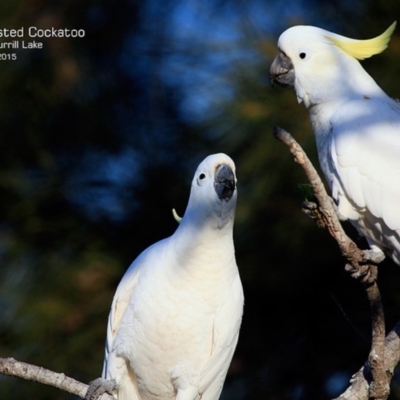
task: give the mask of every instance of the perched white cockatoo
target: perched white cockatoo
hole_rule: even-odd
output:
[[[394,22],[382,35],[369,40],[354,40],[313,26],[295,26],[283,32],[278,41],[279,53],[270,67],[270,80],[282,86],[294,88],[299,102],[303,102],[309,113],[316,141],[320,165],[329,184],[341,219],[348,219],[367,240],[371,250],[367,253],[372,261],[379,262],[384,258],[385,252],[400,266],[400,105],[388,96],[384,92],[363,68],[358,61],[382,52],[387,46],[396,24]]]
[[[221,153],[209,156],[199,165],[193,179],[189,201],[185,214],[173,235],[152,245],[138,256],[124,275],[114,297],[108,323],[106,350],[102,377],[93,382],[86,398],[96,398],[114,380],[116,384],[114,394],[118,400],[215,400],[219,398],[228,369],[237,344],[243,309],[243,291],[235,259],[233,236],[234,219],[237,197],[235,165],[227,155]]]

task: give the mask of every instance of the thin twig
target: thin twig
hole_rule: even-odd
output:
[[[288,146],[296,161],[303,168],[312,187],[314,194],[318,201],[324,221],[330,233],[336,240],[342,253],[350,264],[345,269],[352,273],[353,277],[364,277],[363,282],[371,306],[372,324],[372,340],[371,349],[368,360],[368,369],[363,369],[357,373],[357,379],[353,380],[352,386],[357,389],[352,392],[352,399],[368,399],[368,395],[372,398],[378,400],[386,400],[390,392],[389,385],[392,374],[386,372],[385,357],[385,328],[383,308],[379,289],[377,283],[377,269],[376,265],[363,264],[363,252],[345,233],[333,207],[332,200],[328,195],[318,174],[303,149],[288,132],[278,127],[274,127],[274,136]],[[366,377],[366,371],[370,370],[373,379]],[[336,400],[351,399],[343,395]],[[361,392],[367,387],[366,397]],[[365,379],[363,381],[358,375]]]
[[[4,375],[12,376],[41,383],[47,385],[55,387],[61,390],[78,396],[83,399],[85,396],[89,385],[87,385],[67,376],[62,373],[57,373],[47,369],[34,365],[18,361],[12,358],[0,358],[0,373]],[[116,400],[113,396],[104,393],[99,400]]]

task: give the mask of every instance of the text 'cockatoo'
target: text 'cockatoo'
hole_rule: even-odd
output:
[[[387,46],[396,24],[394,22],[384,33],[375,38],[367,40],[354,40],[313,26],[295,26],[283,32],[278,41],[279,53],[271,65],[270,74],[271,82],[286,87],[294,88],[299,102],[303,102],[308,110],[316,140],[320,165],[328,182],[337,205],[339,218],[348,219],[369,242],[372,260],[378,262],[384,258],[384,252],[390,255],[396,263],[400,265],[400,107],[398,103],[385,94],[358,61],[382,52]]]
[[[234,253],[233,229],[237,195],[235,165],[227,155],[221,153],[207,157],[198,167],[193,180],[187,209],[177,229],[173,235],[152,245],[138,256],[124,275],[114,297],[108,323],[106,351],[102,378],[93,382],[86,398],[96,398],[101,391],[96,391],[96,385],[105,386],[114,380],[116,384],[114,394],[118,400],[218,400],[238,340],[243,308],[243,292]]]

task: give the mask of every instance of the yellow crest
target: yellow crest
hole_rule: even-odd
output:
[[[380,35],[374,38],[366,40],[359,40],[347,38],[343,36],[338,35],[330,36],[325,37],[332,42],[346,53],[351,56],[357,59],[362,60],[364,59],[380,53],[386,49],[389,42],[391,36],[396,26],[396,20],[387,30]]]

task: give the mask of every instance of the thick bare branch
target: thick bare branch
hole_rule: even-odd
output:
[[[345,233],[336,214],[332,200],[328,195],[322,182],[317,172],[302,148],[289,133],[278,127],[274,127],[274,136],[288,146],[296,161],[303,168],[312,187],[314,194],[318,201],[325,225],[338,244],[342,254],[346,257],[350,265],[346,266],[346,270],[352,273],[352,277],[361,277],[365,287],[367,296],[370,302],[372,318],[372,340],[371,349],[368,360],[368,368],[364,368],[357,373],[352,382],[352,397],[348,397],[347,391],[336,400],[353,399],[358,400],[372,398],[378,400],[386,400],[390,392],[389,385],[392,375],[388,370],[385,364],[385,328],[383,308],[379,289],[377,283],[377,266],[364,263],[364,253]],[[372,379],[367,376],[370,370]],[[394,366],[388,369],[393,370]]]
[[[47,385],[55,387],[61,390],[78,396],[83,399],[89,386],[66,376],[62,373],[57,373],[38,366],[18,361],[12,358],[0,358],[0,373],[4,375],[12,376],[34,381]],[[103,394],[100,400],[116,400],[113,396],[107,394]]]
[[[334,400],[367,400],[369,397],[369,391],[370,373],[368,363],[364,366],[352,377],[351,384],[344,393]],[[400,361],[400,322],[398,322],[391,332],[387,335],[384,346],[385,346],[385,350],[384,369],[390,378],[392,377],[394,369]]]

